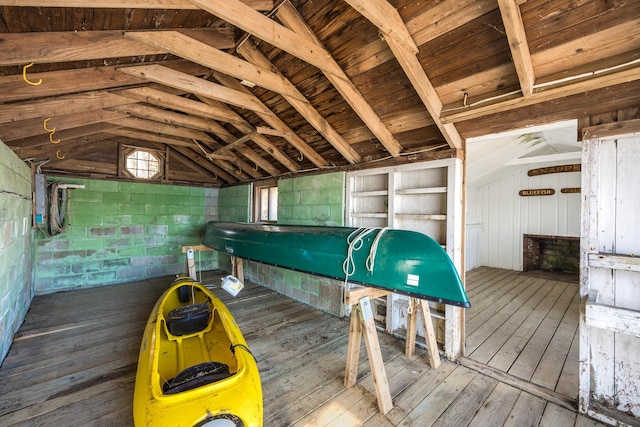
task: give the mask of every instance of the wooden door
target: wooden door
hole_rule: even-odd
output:
[[[640,133],[628,135],[593,139],[585,142],[583,147],[581,263],[580,374],[579,410],[607,422],[628,421],[628,416],[640,417]]]

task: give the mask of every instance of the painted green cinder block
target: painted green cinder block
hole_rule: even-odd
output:
[[[86,184],[86,190],[73,190],[71,225],[67,231],[53,239],[38,237],[45,244],[38,244],[39,258],[56,267],[56,277],[47,277],[45,265],[36,268],[36,280],[40,293],[77,286],[94,286],[144,278],[149,274],[164,274],[179,267],[184,271],[184,260],[180,248],[184,243],[199,244],[208,207],[212,200],[218,203],[218,189],[214,192],[200,188],[122,182],[118,183],[76,179],[74,183]],[[153,262],[148,267],[140,268],[132,265],[132,260],[147,256],[153,254]],[[217,268],[217,256],[209,255],[207,259],[210,265]],[[69,254],[85,251],[85,256],[80,260]],[[239,192],[248,201],[248,186]],[[80,277],[75,275],[69,280],[70,272],[86,272]],[[56,259],[55,252],[67,250],[67,255],[58,252]],[[85,267],[81,266],[83,262],[89,264]],[[212,194],[217,197],[208,199]],[[98,271],[101,264],[103,271]]]
[[[113,181],[99,180],[87,180],[86,184],[86,189],[92,192],[115,192],[119,191],[119,187],[117,182]]]
[[[84,210],[89,208],[91,203],[102,203],[104,198],[105,194],[110,194],[112,193],[94,192],[83,190],[72,190],[72,203],[75,209],[79,209]]]

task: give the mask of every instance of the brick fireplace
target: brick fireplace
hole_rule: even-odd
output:
[[[580,257],[580,237],[525,234],[523,236],[523,271],[533,270],[556,271],[567,273],[579,273]]]

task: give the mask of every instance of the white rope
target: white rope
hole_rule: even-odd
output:
[[[372,273],[374,272],[375,258],[377,252],[378,244],[382,236],[386,231],[389,227],[382,227],[378,232],[370,248],[370,251],[365,264],[368,271]]]
[[[348,249],[347,250],[347,256],[343,263],[343,272],[345,275],[345,289],[347,286],[348,278],[356,273],[356,267],[353,258],[353,252],[357,251],[362,248],[366,236],[375,231],[379,231],[376,236],[370,247],[369,254],[365,263],[366,267],[369,272],[373,273],[378,244],[381,237],[388,228],[386,227],[383,228],[373,227],[368,228],[362,227],[353,231],[347,238]]]

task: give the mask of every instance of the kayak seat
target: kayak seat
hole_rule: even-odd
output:
[[[181,306],[170,311],[166,317],[166,322],[169,333],[175,336],[180,336],[192,334],[199,332],[205,329],[208,325],[211,313],[209,305],[205,303],[199,304],[192,304]]]
[[[173,378],[165,382],[163,386],[163,394],[174,394],[189,390],[227,378],[231,376],[228,365],[220,362],[205,362],[187,368],[180,372]]]

